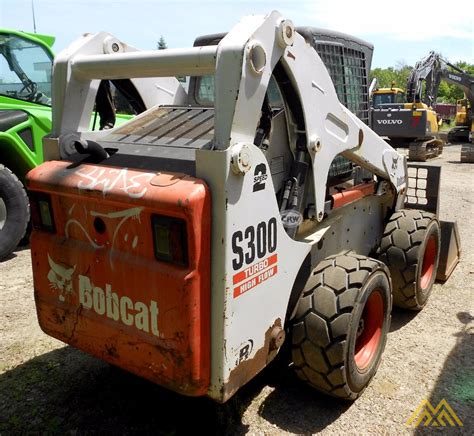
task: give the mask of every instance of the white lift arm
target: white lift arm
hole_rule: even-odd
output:
[[[135,48],[120,41],[106,32],[101,32],[96,34],[85,34],[74,42],[55,57],[53,69],[52,105],[53,109],[52,118],[52,137],[58,137],[66,133],[86,131],[88,130],[99,83],[101,78],[113,79],[118,78],[130,79],[137,90],[147,109],[159,104],[183,104],[186,99],[186,92],[175,77],[159,77],[155,74],[146,76],[142,75],[136,76],[128,74],[128,64],[121,65],[122,74],[118,77],[107,76],[103,77],[96,71],[91,74],[87,75],[88,60],[99,60],[102,65],[102,70],[108,70],[110,65],[117,65],[117,61],[122,58],[131,59],[135,63],[136,56],[146,52],[139,51]]]
[[[398,205],[405,194],[407,183],[406,158],[397,152],[339,102],[334,86],[325,66],[316,52],[294,29],[293,24],[275,11],[268,15],[244,17],[216,46],[198,47],[188,49],[139,52],[126,47],[117,54],[108,54],[107,49],[114,39],[109,35],[99,34],[85,37],[60,54],[55,63],[53,103],[54,109],[53,127],[55,136],[84,130],[88,122],[86,113],[92,109],[98,79],[142,78],[134,83],[165,76],[214,74],[216,87],[214,149],[221,149],[253,143],[264,98],[273,69],[278,62],[282,63],[300,100],[304,121],[307,147],[312,160],[314,183],[316,218],[321,221],[324,215],[327,175],[333,159],[340,153],[391,183],[399,195]],[[176,105],[175,90],[171,90],[170,98]]]

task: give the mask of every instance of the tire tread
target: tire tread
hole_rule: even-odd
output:
[[[424,307],[417,301],[416,282],[416,272],[419,255],[419,248],[425,239],[426,230],[430,224],[436,217],[434,214],[416,209],[404,209],[393,214],[390,218],[386,226],[380,245],[378,252],[378,259],[389,267],[391,275],[393,287],[393,300],[395,305],[404,308],[418,310]],[[403,238],[408,238],[409,244],[404,247],[400,243],[403,234]],[[395,234],[399,235],[396,239]]]
[[[29,200],[25,189],[22,183],[14,173],[8,168],[1,164],[0,165],[0,191],[0,196],[2,195],[1,190],[11,193],[12,192],[17,196],[24,212],[23,220],[15,220],[15,225],[20,226],[14,233],[9,232],[7,239],[3,238],[1,239],[2,243],[0,245],[0,260],[1,260],[8,256],[15,248],[25,235],[30,217]],[[8,223],[8,214],[7,217],[6,227]]]
[[[333,396],[351,400],[357,398],[362,392],[353,392],[347,385],[344,357],[346,352],[348,327],[352,316],[352,311],[357,301],[358,289],[352,284],[361,284],[367,276],[380,268],[390,277],[389,269],[380,261],[349,252],[343,255],[330,256],[317,266],[308,281],[309,287],[314,292],[309,311],[307,304],[298,304],[293,324],[298,330],[298,335],[293,335],[292,344],[294,368],[298,377],[307,382],[316,389]],[[321,311],[316,310],[314,301],[320,288],[325,290],[324,297],[326,301],[332,295],[332,301],[327,301],[328,305],[336,308],[336,313],[330,317],[325,317]],[[314,325],[313,320],[315,315],[326,324],[325,328],[330,340],[328,344],[324,345],[319,341],[312,339],[315,331],[321,329],[321,325]],[[343,280],[334,280],[335,273],[343,275]],[[309,349],[314,348],[310,356],[304,352],[304,348]],[[327,277],[330,277],[335,287],[328,285]],[[346,284],[345,288],[341,289],[341,282]],[[299,330],[304,327],[304,334]]]

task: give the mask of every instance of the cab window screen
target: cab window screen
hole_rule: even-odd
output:
[[[200,106],[213,106],[215,102],[215,85],[214,76],[202,76],[197,79],[196,101]],[[272,75],[268,84],[267,95],[271,108],[283,108],[283,99],[275,79]]]
[[[199,105],[206,106],[213,106],[215,101],[215,95],[214,76],[203,76],[198,79],[198,82],[196,100]]]

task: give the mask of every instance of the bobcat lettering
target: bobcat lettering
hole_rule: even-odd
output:
[[[119,296],[112,288],[110,284],[105,284],[105,291],[101,288],[92,284],[89,278],[86,276],[79,275],[79,303],[86,309],[93,310],[96,314],[105,316],[110,319],[122,323],[127,326],[134,326],[139,330],[159,336],[158,323],[158,306],[156,301],[151,300],[149,305],[139,301],[134,301],[127,296]]]

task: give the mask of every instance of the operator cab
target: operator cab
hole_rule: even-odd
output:
[[[380,88],[375,90],[372,99],[372,104],[373,108],[383,107],[388,104],[402,104],[406,102],[405,92],[401,89],[392,87],[393,88]]]
[[[24,38],[14,33],[0,33],[0,94],[6,97],[51,106],[51,77],[53,58],[52,52],[48,50],[41,44]]]

